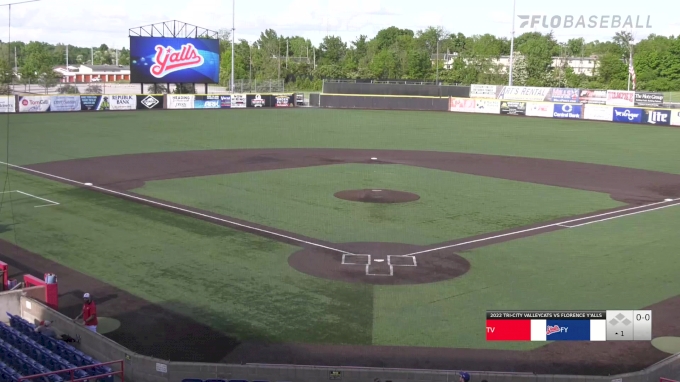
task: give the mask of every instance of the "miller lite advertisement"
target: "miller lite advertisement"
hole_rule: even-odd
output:
[[[219,46],[219,41],[214,39],[171,38],[159,37],[142,37],[132,36],[130,40],[130,61],[131,83],[219,83],[219,65],[220,61]]]

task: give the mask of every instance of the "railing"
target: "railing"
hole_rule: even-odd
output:
[[[70,378],[67,382],[81,382],[93,380],[102,380],[106,378],[110,379],[116,375],[120,375],[120,382],[124,382],[124,360],[118,360],[98,364],[78,367],[70,369],[59,370],[46,373],[22,377],[16,382],[33,381],[46,381],[46,377],[50,375],[62,375],[66,373],[70,373]],[[77,370],[81,370],[100,367],[103,366],[111,365],[114,364],[120,364],[120,370],[96,375],[89,375],[86,377],[75,379],[74,374]]]

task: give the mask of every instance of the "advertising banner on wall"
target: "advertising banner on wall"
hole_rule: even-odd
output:
[[[218,39],[173,38],[159,37],[145,37],[131,36],[130,41],[130,71],[131,83],[219,83],[220,48]]]
[[[607,105],[616,106],[620,106],[627,107],[634,106],[635,100],[635,91],[607,90]]]
[[[500,114],[509,115],[526,115],[526,102],[508,101],[502,101],[500,107]]]
[[[613,121],[613,107],[604,105],[594,104],[585,104],[583,114],[583,119],[589,120],[604,121]]]
[[[195,95],[184,94],[180,95],[174,94],[170,94],[172,95],[167,95],[167,109],[193,109],[194,105]]]
[[[105,103],[107,100],[110,106],[110,110],[135,110],[137,105],[136,95],[106,95],[102,97],[102,98]]]
[[[449,111],[454,112],[476,112],[476,103],[474,99],[468,98],[455,98],[451,97],[450,100]]]
[[[645,109],[644,112],[643,122],[650,124],[659,125],[671,125],[671,110],[647,109]]]
[[[527,116],[551,118],[553,115],[553,105],[555,104],[543,102],[528,102],[526,105],[526,114]]]
[[[497,98],[506,100],[529,101],[551,101],[551,92],[552,88],[540,87],[505,86],[504,85],[498,94]]]
[[[614,107],[613,111],[613,121],[617,122],[630,123],[642,123],[643,109],[635,108],[628,108]]]
[[[664,102],[664,97],[663,93],[653,92],[635,92],[635,97],[634,106],[661,106]]]
[[[81,101],[81,111],[95,111],[102,110],[102,95],[80,95]]]
[[[220,100],[220,108],[231,108],[231,95],[221,95],[219,96]]]
[[[3,95],[5,96],[0,96],[0,113],[15,113],[16,111],[16,97],[13,95]]]
[[[572,88],[552,88],[551,101],[555,102],[566,103],[580,103],[580,89]]]
[[[498,93],[501,86],[493,85],[485,85],[471,84],[469,96],[471,98],[485,98],[496,99]]]
[[[259,108],[264,107],[268,107],[272,106],[271,103],[271,97],[267,95],[263,96],[260,94],[248,94],[246,98],[247,100],[247,107],[254,107]]]
[[[581,104],[554,104],[553,113],[553,118],[564,119],[581,119],[582,109],[583,108]],[[609,114],[611,117],[611,110]]]
[[[196,95],[194,99],[194,108],[199,109],[217,109],[221,108],[220,97],[219,95]]]
[[[137,98],[137,110],[144,110],[163,109],[164,95],[159,95],[153,94],[155,95],[149,95],[145,96],[141,95]]]
[[[50,111],[54,112],[75,111],[80,111],[81,109],[80,96],[78,95],[68,96],[52,96],[50,107]]]
[[[601,90],[581,89],[580,91],[579,102],[589,104],[605,105],[607,102],[607,90]]]
[[[45,112],[49,110],[51,102],[51,96],[21,96],[19,99],[19,112]]]
[[[492,114],[500,114],[501,108],[501,100],[483,99],[476,99],[475,102],[475,113]]]
[[[680,110],[673,110],[671,113],[671,120],[670,124],[673,126],[680,126]]]
[[[272,98],[272,104],[273,102],[275,107],[293,107],[294,105],[294,94],[287,95],[283,94],[279,94],[281,95],[273,95]]]
[[[246,108],[247,102],[247,98],[246,94],[233,94],[231,97],[231,108]]]

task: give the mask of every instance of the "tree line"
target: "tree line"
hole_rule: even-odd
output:
[[[379,31],[372,39],[363,34],[348,43],[337,36],[328,35],[316,47],[310,40],[300,36],[284,36],[271,29],[264,30],[253,43],[239,39],[234,46],[235,57],[234,68],[236,79],[256,81],[278,79],[284,80],[289,90],[320,90],[322,79],[354,79],[439,81],[450,84],[508,84],[508,72],[497,60],[502,56],[509,56],[511,47],[509,39],[488,34],[468,36],[461,33],[451,33],[438,26],[416,31],[393,26]],[[629,56],[632,49],[638,89],[650,91],[680,91],[680,37],[654,35],[633,44],[631,34],[624,32],[617,33],[608,41],[586,41],[582,38],[571,39],[566,42],[558,42],[552,33],[528,32],[515,38],[515,55],[513,81],[515,85],[607,89],[627,89]],[[27,42],[0,43],[0,65],[4,84],[17,80],[22,82],[57,81],[49,78],[54,66],[66,64],[66,45],[33,41]],[[130,53],[125,47],[118,52],[103,44],[97,48],[68,46],[70,64],[114,64],[129,65]],[[220,71],[220,85],[229,86],[231,73],[231,37],[227,29],[219,32],[221,54]],[[596,56],[597,66],[592,76],[576,72],[565,64],[554,66],[553,57],[589,57]],[[445,68],[444,53],[456,54],[450,68]],[[438,51],[441,59],[433,63],[432,59]],[[18,79],[13,75],[15,66],[21,75]]]

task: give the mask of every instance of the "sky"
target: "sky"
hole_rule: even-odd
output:
[[[429,26],[439,26],[450,32],[460,32],[466,35],[489,33],[510,38],[512,32],[513,0],[447,1],[379,0],[235,0],[235,39],[256,40],[263,29],[270,28],[285,36],[299,35],[309,39],[316,45],[327,35],[341,36],[344,41],[350,42],[362,34],[372,37],[381,29],[391,26],[419,31]],[[232,0],[203,1],[181,0],[119,0],[113,1],[79,0],[45,0],[11,6],[1,6],[13,0],[0,0],[0,39],[4,41],[40,41],[85,46],[98,46],[105,43],[112,48],[128,47],[129,29],[170,20],[177,20],[213,30],[232,29]],[[546,15],[549,23],[552,16],[584,16],[587,25],[589,16],[631,16],[634,25],[638,16],[641,29],[632,29],[636,39],[645,38],[649,33],[680,36],[680,0],[656,0],[651,7],[646,1],[628,0],[573,0],[569,2],[538,0],[516,0],[515,15]],[[606,28],[557,28],[553,30],[559,41],[582,37],[588,40],[608,40],[620,29]],[[550,32],[551,28],[520,26],[521,20],[516,16],[516,35],[530,31]]]

